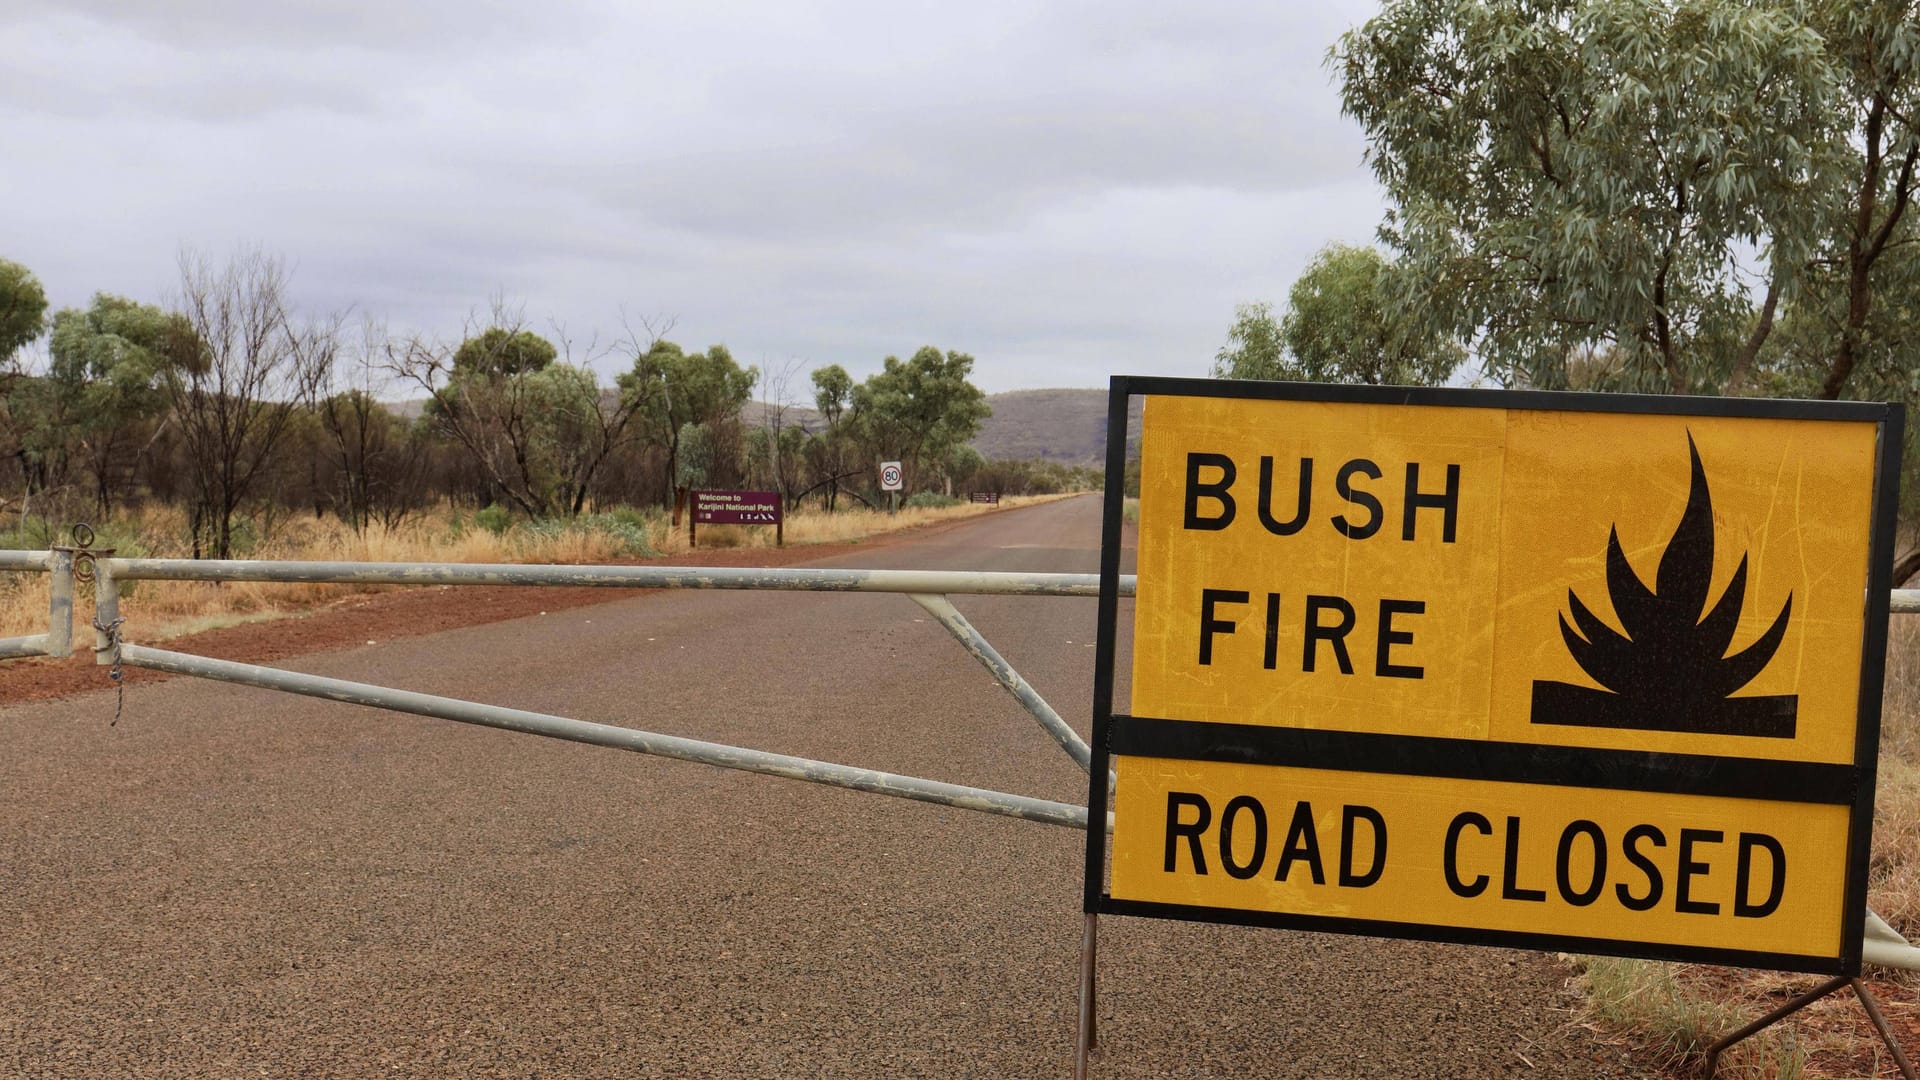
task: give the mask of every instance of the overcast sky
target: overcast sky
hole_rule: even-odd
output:
[[[286,257],[302,307],[374,313],[399,330],[454,337],[500,293],[540,329],[562,323],[578,349],[621,336],[621,323],[669,317],[683,346],[725,343],[744,364],[844,365],[858,378],[925,343],[972,353],[985,390],[1102,385],[1110,373],[1204,375],[1239,301],[1278,300],[1323,243],[1369,241],[1383,205],[1322,57],[1339,34],[1376,10],[1375,3],[988,3],[641,3],[360,0],[270,4],[252,0],[0,0],[0,254],[36,272],[55,306],[81,306],[98,289],[158,302],[173,288],[183,244],[219,256],[251,244]]]

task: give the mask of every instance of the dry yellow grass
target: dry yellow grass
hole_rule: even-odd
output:
[[[1920,938],[1920,615],[1893,615],[1890,628],[1883,705],[1882,731],[1869,892],[1869,906],[1910,939]]]
[[[1711,1044],[1754,1017],[1741,1007],[1703,993],[1680,978],[1678,965],[1605,957],[1572,958],[1580,970],[1579,981],[1587,997],[1587,1020],[1623,1035],[1660,1066],[1688,1071],[1700,1066]],[[1792,1026],[1775,1027],[1729,1049],[1721,1059],[1717,1075],[1732,1080],[1795,1080],[1805,1072],[1807,1053]]]
[[[46,575],[37,573],[0,573],[0,637],[14,637],[42,633],[47,631],[49,592]]]
[[[857,506],[828,515],[812,509],[788,516],[785,526],[785,542],[790,545],[848,543],[884,533],[976,515],[995,507],[965,503],[943,507],[904,507],[892,514]],[[771,527],[703,526],[697,532],[698,548],[772,548],[775,544],[775,532]],[[655,549],[667,554],[689,551],[686,530],[675,530],[670,538],[662,535]],[[1004,496],[1000,509],[1051,501],[1068,496]]]
[[[249,544],[244,558],[326,561],[597,564],[688,552],[686,531],[670,529],[666,516],[657,510],[596,515],[573,522],[509,523],[502,515],[466,515],[444,510],[388,528],[376,525],[358,533],[332,517],[290,514],[272,522],[267,536]],[[198,629],[304,610],[346,593],[376,591],[383,587],[308,584],[159,582],[128,583],[122,610],[149,640]],[[964,503],[944,508],[903,508],[896,515],[859,508],[830,515],[808,510],[790,515],[784,528],[787,545],[848,543],[879,534],[987,512],[995,508]],[[157,506],[101,527],[97,545],[117,547],[123,555],[183,558],[191,554],[189,523],[183,511]],[[40,633],[46,629],[49,591],[43,574],[0,574],[0,637]],[[775,545],[772,528],[709,527],[699,531],[700,548],[763,548]],[[1062,496],[1003,499],[1002,507],[1019,506]],[[87,618],[91,598],[81,596],[79,618]]]

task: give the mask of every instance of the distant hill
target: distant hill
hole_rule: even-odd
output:
[[[1044,460],[1065,464],[1099,466],[1105,463],[1107,391],[1102,389],[1046,389],[989,394],[987,401],[993,411],[971,444],[987,459]],[[784,423],[811,431],[820,428],[820,416],[814,409],[788,405]],[[742,407],[742,420],[749,425],[765,423],[766,405],[755,400]],[[1130,421],[1131,445],[1137,448],[1141,401],[1135,400]]]
[[[1089,387],[1085,389],[1050,389],[1008,392],[987,397],[994,413],[984,423],[972,445],[988,459],[1045,460],[1072,465],[1103,466],[1106,452],[1108,391]],[[1129,423],[1130,443],[1137,447],[1141,402],[1137,397],[1133,402]]]

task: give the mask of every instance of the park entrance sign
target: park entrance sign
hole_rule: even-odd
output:
[[[1087,911],[1583,951],[1835,973],[1859,971],[1902,411],[1891,405],[1375,388],[1117,378],[1112,391],[1103,608],[1091,806],[1104,809],[1107,768],[1114,770],[1112,839],[1089,829]],[[1128,398],[1144,395],[1130,707],[1113,706],[1120,525]]]
[[[689,534],[689,546],[697,546],[697,531],[700,524],[746,525],[772,525],[776,531],[776,544],[783,547],[784,537],[783,499],[778,491],[719,491],[695,490],[690,493],[691,512]]]

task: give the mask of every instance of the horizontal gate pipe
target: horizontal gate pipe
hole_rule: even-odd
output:
[[[1084,773],[1091,768],[1091,749],[1029,683],[1003,658],[986,638],[944,596],[915,593],[910,597],[937,620],[969,653],[973,655],[1067,753]]]
[[[1890,591],[1891,601],[1889,610],[1893,613],[1920,613],[1920,589],[1895,589]]]
[[[1021,595],[1097,597],[1100,583],[1098,574],[796,568],[619,566],[220,560],[114,558],[101,561],[120,579],[430,585],[598,586],[632,588],[686,588],[804,591]],[[1121,595],[1133,596],[1134,577],[1121,578]]]
[[[0,549],[0,570],[49,572],[51,576],[49,594],[49,630],[45,633],[0,639],[0,659],[70,655],[72,592],[72,561],[70,553],[47,550],[36,551]]]
[[[29,571],[48,571],[51,566],[51,559],[54,553],[49,550],[38,550],[0,549],[0,570]]]
[[[562,717],[121,643],[118,655],[123,664],[460,722],[920,801],[1079,829],[1086,828],[1087,812],[1085,807],[1018,795]]]
[[[46,634],[40,634],[0,639],[0,659],[9,659],[46,656],[50,655]]]

